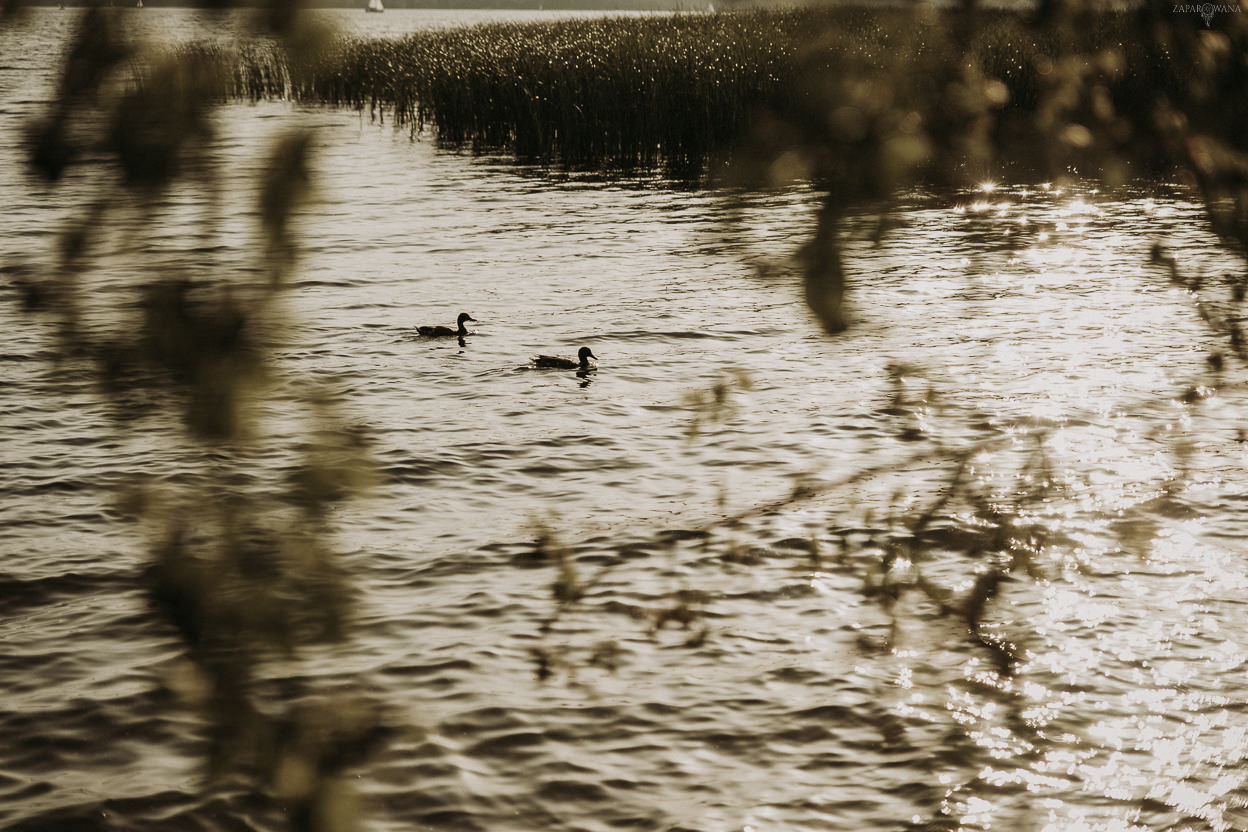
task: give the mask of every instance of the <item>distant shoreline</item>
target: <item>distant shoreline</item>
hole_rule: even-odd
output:
[[[386,10],[433,10],[478,9],[572,11],[687,11],[705,8],[706,3],[674,2],[657,2],[653,0],[609,0],[605,2],[590,0],[488,0],[427,0],[385,0]],[[364,9],[364,0],[355,3],[348,0],[309,0],[307,7],[313,9]],[[144,8],[208,8],[204,3],[191,0],[144,0]],[[56,0],[28,0],[22,4],[32,7],[55,8],[61,4]],[[120,9],[135,6],[135,0],[116,0],[114,5]],[[82,8],[89,4],[80,2],[64,2],[65,9]],[[233,7],[260,8],[261,2],[231,4]]]

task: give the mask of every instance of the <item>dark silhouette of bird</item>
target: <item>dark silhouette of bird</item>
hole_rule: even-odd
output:
[[[539,368],[572,369],[586,370],[590,368],[589,359],[597,360],[589,347],[581,347],[578,353],[579,361],[557,356],[537,355],[532,360],[535,366]]]
[[[458,317],[458,326],[456,330],[446,326],[420,326],[417,330],[420,335],[431,337],[440,337],[455,336],[462,337],[469,334],[465,326],[466,321],[478,322],[467,313],[461,313]]]

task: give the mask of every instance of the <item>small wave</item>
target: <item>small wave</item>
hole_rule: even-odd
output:
[[[21,609],[41,606],[68,596],[91,595],[107,591],[128,590],[138,585],[139,577],[137,571],[94,573],[72,572],[46,577],[25,579],[9,576],[0,576],[0,614],[11,614]]]
[[[381,472],[388,484],[422,484],[438,477],[453,477],[465,467],[457,461],[445,460],[422,459],[397,462],[382,467]]]
[[[545,740],[542,732],[532,731],[521,731],[488,738],[476,743],[466,750],[466,755],[473,757],[498,757],[513,759],[532,756],[532,752],[528,750],[544,744]]]
[[[38,496],[50,494],[60,494],[75,493],[92,490],[98,487],[97,483],[84,479],[54,479],[6,489],[0,489],[0,494],[15,497]],[[83,443],[66,443],[70,444],[85,444]],[[93,518],[100,515],[92,514]]]
[[[572,780],[552,780],[539,784],[538,789],[538,794],[542,799],[563,802],[584,803],[582,802],[601,803],[611,799],[610,793],[598,784]]]
[[[30,362],[45,362],[50,358],[54,357],[55,353],[51,350],[46,350],[36,353],[0,353],[0,361],[21,363]]]
[[[453,671],[471,672],[476,669],[476,665],[471,661],[459,659],[427,664],[417,664],[385,667],[380,671],[383,675],[403,678],[437,676]]]
[[[27,817],[6,828],[12,832],[45,832],[51,830],[144,829],[180,829],[225,828],[244,830],[280,828],[281,821],[276,809],[258,814],[255,801],[240,798],[216,799],[204,803],[198,795],[175,790],[166,790],[143,796],[101,800],[61,807]]]
[[[356,280],[331,280],[330,279],[305,279],[297,281],[294,285],[295,289],[300,290],[316,288],[357,288],[369,286],[368,282]]]
[[[784,331],[778,328],[765,328],[763,329],[731,330],[633,330],[605,333],[598,339],[604,341],[650,341],[695,340],[734,341],[744,338],[778,334]]]

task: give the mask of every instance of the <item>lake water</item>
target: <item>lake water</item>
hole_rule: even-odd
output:
[[[1152,242],[1165,243],[1188,273],[1209,277],[1208,302],[1227,295],[1215,278],[1244,267],[1218,249],[1196,206],[1172,188],[1104,193],[1089,187],[997,188],[902,199],[900,228],[875,247],[865,219],[850,247],[854,328],[839,339],[818,332],[788,259],[809,230],[816,197],[803,189],[752,196],[562,174],[449,152],[354,114],[268,103],[221,108],[216,143],[224,201],[204,206],[191,189],[169,193],[155,228],[120,214],[104,232],[119,247],[141,230],[147,263],[181,263],[198,251],[205,270],[248,269],[254,181],[270,138],[294,123],[316,128],[317,198],[300,220],[303,260],[289,302],[296,324],[280,355],[290,395],[328,386],[372,435],[384,479],[374,495],[335,516],[340,543],[364,591],[364,620],[356,638],[301,673],[329,687],[352,682],[387,704],[403,732],[358,772],[365,828],[393,830],[1248,829],[1248,647],[1245,396],[1234,360],[1218,395],[1186,405],[1177,396],[1212,380],[1205,357],[1224,346],[1197,315],[1195,297],[1147,259]],[[241,793],[199,791],[195,721],[158,691],[179,646],[148,610],[142,589],[143,541],[111,511],[117,485],[139,471],[177,478],[180,462],[164,430],[123,431],[84,374],[55,370],[51,325],[26,315],[11,285],[0,286],[1,427],[0,486],[0,827],[24,829],[273,829],[273,818]],[[1028,517],[1051,532],[1043,581],[1014,581],[992,609],[992,628],[1021,645],[1027,660],[1004,682],[954,621],[915,601],[892,650],[881,650],[889,620],[863,596],[852,564],[815,565],[802,549],[811,538],[831,553],[839,537],[887,539],[889,501],[931,503],[949,467],[922,455],[934,437],[956,447],[988,442],[972,473],[984,489],[1007,489],[1028,436],[1041,430],[1061,489]],[[74,12],[43,9],[0,31],[0,198],[5,206],[5,265],[42,258],[99,173],[91,163],[52,190],[23,174],[22,125],[46,103]],[[552,522],[586,571],[613,566],[583,606],[543,640],[538,627],[551,612],[552,570],[518,565],[536,517]],[[556,12],[326,12],[341,29],[379,34]],[[669,628],[653,639],[633,613],[692,587],[707,593],[704,643]],[[621,667],[536,681],[531,648],[587,648],[610,639]],[[879,473],[721,530],[715,520],[785,496],[798,481],[832,483],[874,466]],[[752,383],[731,393],[732,411],[691,436],[692,399],[743,370]],[[190,10],[122,11],[152,38],[178,40],[203,20]],[[526,365],[535,352],[571,355],[587,344],[601,360],[595,374],[533,370]],[[415,337],[415,325],[452,323],[465,310],[480,321],[464,344]],[[975,571],[952,547],[931,567],[936,578],[964,591]],[[133,274],[119,256],[95,275],[98,297],[110,298]],[[897,409],[888,366],[910,364],[908,389],[928,402]],[[953,510],[939,522],[953,534],[977,521]]]

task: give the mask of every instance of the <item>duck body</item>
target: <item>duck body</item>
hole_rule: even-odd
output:
[[[539,355],[532,359],[535,366],[539,368],[568,369],[575,369],[586,370],[590,368],[589,359],[597,360],[589,347],[583,347],[579,349],[577,361],[567,358],[557,356]]]
[[[465,321],[477,321],[467,313],[461,313],[458,318],[457,323],[457,330],[446,326],[421,326],[416,329],[421,336],[432,337],[444,337],[455,336],[462,337],[469,334],[465,326]]]

